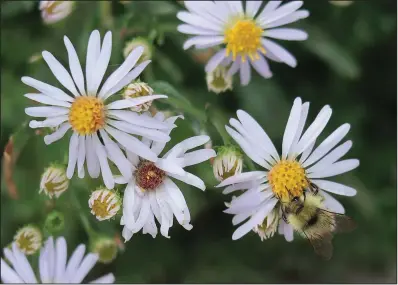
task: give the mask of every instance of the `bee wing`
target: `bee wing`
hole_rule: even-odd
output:
[[[333,254],[333,248],[332,241],[333,235],[329,232],[325,232],[321,235],[313,236],[307,236],[310,242],[314,249],[315,253],[325,260],[330,260]]]
[[[344,215],[339,214],[335,214],[334,221],[335,219],[335,228],[334,232],[339,233],[343,233],[350,232],[356,228],[356,223],[351,218]]]

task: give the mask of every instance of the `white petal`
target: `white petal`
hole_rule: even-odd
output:
[[[92,284],[111,284],[115,282],[115,276],[111,273],[109,273],[105,275],[90,282]]]
[[[132,177],[133,168],[132,164],[126,158],[121,150],[116,143],[112,141],[104,130],[100,130],[100,133],[104,143],[109,159],[112,160],[126,180],[128,180]]]
[[[96,254],[91,253],[87,254],[80,265],[78,269],[72,277],[70,283],[81,283],[86,276],[96,263],[98,259],[98,255]]]
[[[43,51],[42,54],[43,58],[46,62],[54,75],[61,84],[70,91],[73,95],[77,96],[81,96],[80,95],[77,91],[71,76],[62,64],[50,53],[46,51]]]
[[[312,173],[308,175],[308,178],[324,178],[338,175],[352,170],[359,166],[359,160],[357,159],[349,159],[341,161],[340,161],[333,164],[329,167],[327,169],[321,170],[322,171]]]
[[[69,109],[68,108],[60,107],[53,107],[41,106],[39,107],[29,107],[25,108],[25,113],[30,116],[35,117],[54,117],[68,114],[69,113]]]
[[[181,11],[177,13],[177,18],[186,23],[195,26],[219,32],[221,35],[223,27],[218,25],[213,22],[210,22],[209,20],[202,17],[198,15],[192,14],[188,12],[184,11]]]
[[[153,142],[152,146],[151,148],[153,152],[157,155],[159,155],[163,150],[166,144],[165,143],[157,142]],[[184,119],[184,117],[182,116],[172,116],[174,117],[170,117],[165,120],[165,123],[172,125],[178,118],[180,118]],[[170,127],[167,132],[166,130],[165,133],[169,135],[172,129]]]
[[[242,149],[249,158],[259,165],[264,167],[265,168],[270,168],[268,163],[266,162],[264,158],[259,155],[254,149],[253,151],[253,145],[250,145],[248,141],[239,133],[227,126],[225,127],[227,132],[236,142]]]
[[[322,196],[324,196],[325,199],[323,203],[324,206],[331,211],[340,214],[344,214],[345,212],[345,210],[342,204],[332,196],[325,192],[321,190],[320,192]]]
[[[235,74],[240,68],[241,63],[240,56],[238,56],[229,69],[227,73],[227,76],[231,76]]]
[[[272,14],[270,12],[269,16],[262,21],[261,24],[265,26],[268,24],[278,20],[292,13],[297,10],[303,5],[303,1],[293,1],[283,5],[274,11]]]
[[[251,217],[249,221],[237,228],[235,232],[233,233],[232,238],[234,240],[240,239],[241,237],[245,235],[249,232],[256,226],[262,223],[264,219],[272,210],[276,204],[277,203],[277,199],[271,199],[266,202],[263,203],[265,203],[263,207],[255,214]]]
[[[189,224],[190,219],[191,219],[188,207],[185,199],[181,191],[178,187],[171,179],[167,178],[166,178],[164,182],[165,184],[165,189],[167,193],[168,193],[170,197],[180,208],[184,210],[185,219]]]
[[[306,10],[301,10],[294,12],[267,25],[262,27],[266,27],[268,29],[281,26],[284,25],[295,22],[301,19],[307,18],[309,16],[309,12]],[[274,1],[269,1],[272,2]]]
[[[318,186],[319,188],[332,193],[345,196],[355,196],[357,192],[357,190],[351,187],[338,183],[330,181],[324,180],[312,179],[311,182],[312,182]]]
[[[133,227],[133,231],[136,232],[137,232],[142,229],[148,218],[150,211],[150,205],[149,198],[145,196],[143,197],[141,209],[138,217]]]
[[[172,156],[176,157],[182,154],[191,149],[195,148],[204,144],[210,140],[210,137],[206,135],[199,135],[201,136],[197,136],[186,139],[175,145],[169,152],[164,155],[164,158],[169,156],[174,157]]]
[[[341,141],[348,132],[350,128],[350,124],[343,124],[338,128],[323,141],[312,153],[308,158],[304,161],[303,166],[306,167],[310,165],[315,162],[322,157]]]
[[[254,118],[252,117],[246,112],[242,110],[238,110],[237,115],[243,126],[248,132],[248,133],[253,135],[255,139],[264,144],[264,149],[273,156],[275,160],[279,161],[279,155],[274,145],[267,134],[266,133]]]
[[[184,42],[183,48],[184,50],[188,49],[192,46],[195,45],[206,45],[206,47],[210,47],[218,45],[223,43],[224,41],[224,36],[196,36],[194,37],[193,37]]]
[[[85,173],[84,170],[84,164],[86,156],[85,141],[85,136],[81,136],[83,135],[79,136],[78,155],[77,163],[78,175],[79,178],[84,178]]]
[[[135,191],[134,189],[135,185],[134,181],[130,181],[125,189],[124,193],[123,204],[123,216],[124,222],[127,228],[132,229],[135,223],[134,211],[135,195]]]
[[[134,137],[130,135],[113,128],[109,126],[108,126],[104,128],[108,133],[112,135],[115,139],[117,141],[127,149],[132,152],[135,153],[141,157],[142,157],[153,162],[156,162],[157,158],[156,154],[155,154],[144,144],[141,141]]]
[[[300,119],[301,114],[302,104],[301,98],[297,97],[294,101],[286,126],[283,138],[282,149],[282,159],[286,159],[290,148],[292,144],[296,134]]]
[[[254,18],[258,11],[262,3],[262,1],[246,1],[246,15],[250,17]]]
[[[252,172],[241,173],[230,177],[224,180],[218,185],[215,187],[224,187],[224,186],[238,183],[247,182],[263,178],[267,175],[267,173],[263,171],[250,171]]]
[[[50,105],[65,107],[70,107],[71,105],[71,104],[65,101],[61,101],[53,98],[46,95],[34,93],[24,94],[25,98],[26,97],[37,102],[45,104]]]
[[[91,90],[88,90],[88,93],[92,95],[97,93],[97,91],[102,80],[109,63],[112,47],[112,34],[109,30],[105,36],[103,42],[100,54],[96,63],[95,68],[93,72],[93,85]]]
[[[224,194],[228,194],[238,190],[246,190],[259,185],[267,181],[266,177],[262,179],[256,179],[246,182],[237,183],[229,186],[224,189],[222,193]]]
[[[14,269],[16,270],[19,275],[24,281],[24,283],[37,283],[37,281],[32,268],[28,261],[26,257],[18,248],[15,242],[12,245],[12,250],[15,262],[13,264]]]
[[[251,64],[256,71],[263,77],[267,79],[272,77],[273,74],[272,73],[269,67],[269,65],[267,61],[262,55],[258,53],[259,58],[255,60],[250,60]]]
[[[65,276],[66,278],[70,278],[74,275],[82,260],[83,259],[86,247],[84,244],[80,244],[74,251],[70,258],[66,267]]]
[[[190,173],[186,172],[185,173],[182,177],[182,175],[173,174],[169,173],[169,177],[170,176],[183,182],[187,184],[191,185],[200,189],[204,191],[206,188],[206,187],[203,181],[198,177]]]
[[[48,145],[62,138],[65,134],[71,127],[72,126],[68,123],[70,122],[65,122],[53,133],[44,137],[44,142]]]
[[[214,150],[210,149],[203,149],[195,151],[185,154],[184,157],[184,163],[183,161],[184,167],[193,165],[198,164],[207,160],[211,158],[216,157],[216,153]]]
[[[285,223],[284,228],[284,236],[286,240],[286,241],[290,242],[293,241],[294,236],[293,235],[293,227],[290,225]]]
[[[336,148],[323,158],[314,165],[306,170],[307,173],[318,172],[330,167],[330,166],[342,157],[349,151],[352,146],[352,141],[348,141]]]
[[[276,57],[281,61],[292,67],[296,67],[297,63],[297,61],[293,55],[284,48],[278,44],[274,42],[264,38],[263,37],[261,41],[266,51],[268,51],[268,50]]]
[[[226,56],[226,49],[222,49],[219,51],[211,57],[211,58],[207,63],[205,67],[205,71],[208,73],[209,73],[213,71],[219,66]]]
[[[89,40],[87,49],[86,64],[86,74],[87,88],[87,92],[91,95],[96,95],[92,93],[91,94],[89,93],[93,91],[93,82],[96,65],[100,52],[100,34],[98,30],[94,30],[91,34]]]
[[[181,165],[183,163],[178,163],[175,158],[165,159],[160,158],[162,159],[158,159],[156,163],[155,162],[156,167],[160,168],[162,170],[168,172],[166,173],[170,173],[178,175],[185,175],[185,172]]]
[[[131,98],[119,100],[113,102],[106,106],[108,110],[120,109],[124,109],[136,106],[156,99],[167,98],[169,97],[165,95],[148,95],[150,96],[146,96],[135,98]]]
[[[326,126],[332,114],[332,109],[327,105],[323,107],[314,121],[308,128],[299,141],[295,150],[294,149],[294,153],[298,155],[304,151],[320,134]]]
[[[278,29],[274,29],[266,30],[263,34],[264,36],[283,40],[291,40],[300,41],[305,40],[308,38],[308,34],[304,31],[298,29],[286,28],[276,28]]]
[[[1,258],[1,265],[0,269],[1,275],[1,281],[4,283],[24,283],[23,281],[13,269]]]
[[[260,23],[266,20],[270,14],[276,10],[279,6],[282,1],[268,1],[261,13],[258,15],[257,19]]]
[[[143,116],[131,111],[123,110],[113,110],[108,112],[109,117],[113,117],[120,120],[125,121],[131,124],[142,126],[148,128],[152,128],[166,130],[170,129],[174,126],[165,122],[160,122],[156,119]]]
[[[125,77],[134,66],[144,51],[144,47],[143,46],[139,46],[132,51],[130,53],[121,66],[112,73],[105,82],[98,95],[99,98],[101,98],[112,88]]]
[[[148,60],[143,62],[138,65],[132,70],[112,88],[104,94],[103,99],[104,100],[105,100],[122,89],[124,87],[129,84],[138,77],[145,68],[145,67],[152,61]]]
[[[103,145],[102,144],[99,140],[97,134],[94,134],[92,139],[99,162],[101,170],[101,172],[105,186],[109,189],[113,189],[114,187],[114,183],[113,176],[108,163],[107,158],[108,157]]]
[[[34,88],[38,90],[42,93],[48,96],[52,97],[57,100],[71,102],[75,101],[74,100],[74,98],[73,98],[60,89],[45,83],[37,80],[30,77],[22,77],[21,79],[23,83]]]
[[[77,133],[73,133],[73,134],[70,140],[69,149],[69,155],[67,171],[67,176],[70,180],[71,179],[74,173],[75,168],[78,156],[78,149],[79,141],[79,137]]]
[[[67,254],[67,246],[64,237],[59,237],[56,241],[56,250],[55,271],[55,275],[54,282],[59,283],[60,283],[64,282],[63,278],[64,278],[66,264]]]
[[[294,150],[296,149],[297,145],[298,142],[301,137],[306,121],[308,115],[309,107],[309,102],[307,102],[301,105],[301,111],[300,118],[295,136],[288,152],[288,159],[293,159],[293,158],[295,155]]]
[[[73,79],[79,90],[81,95],[86,95],[85,88],[83,71],[82,70],[79,59],[75,50],[72,44],[67,36],[64,36],[64,42],[67,49],[70,69]]]
[[[64,116],[52,117],[47,119],[43,121],[39,121],[33,120],[29,122],[29,127],[34,128],[52,127],[56,127],[68,120],[68,116],[66,115],[62,115]]]
[[[120,130],[127,133],[135,135],[141,136],[144,138],[142,139],[147,139],[150,144],[153,141],[166,142],[170,141],[170,136],[159,130],[150,129],[130,124],[124,121],[120,121],[108,120],[108,124],[115,127]],[[145,144],[149,147],[151,145],[149,144]]]
[[[98,178],[100,174],[100,168],[98,159],[96,153],[95,149],[95,145],[93,141],[92,135],[87,135],[86,138],[86,148],[85,146],[86,151],[86,155],[87,167],[89,175],[93,178]]]
[[[156,198],[156,194],[154,191],[150,191],[152,192],[148,193],[149,202],[150,204],[151,210],[154,216],[155,216],[159,223],[161,223],[161,216],[160,209]],[[167,178],[165,178],[169,180],[171,179]]]
[[[206,29],[201,27],[184,24],[182,24],[177,27],[177,29],[178,31],[185,34],[198,35],[210,35],[215,36],[220,34],[220,33],[213,30]]]
[[[242,61],[240,67],[240,78],[241,84],[242,86],[246,86],[250,81],[251,77],[251,72],[249,62],[248,60],[244,60],[246,61]]]

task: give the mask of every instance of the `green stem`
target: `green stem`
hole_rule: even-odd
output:
[[[84,213],[79,201],[77,197],[75,192],[72,189],[71,193],[73,201],[72,200],[72,205],[76,205],[77,211],[78,213],[79,211],[79,215],[82,225],[90,239],[97,235],[96,231],[93,229],[86,215],[82,214]]]
[[[101,1],[100,4],[100,14],[101,20],[105,28],[110,29],[113,27],[112,5],[112,1]]]

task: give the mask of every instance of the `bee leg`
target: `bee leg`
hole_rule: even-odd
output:
[[[282,212],[282,218],[285,222],[286,223],[288,224],[288,222],[285,212]]]

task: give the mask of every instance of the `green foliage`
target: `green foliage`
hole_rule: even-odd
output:
[[[91,230],[111,236],[121,232],[120,217],[108,222],[98,222],[90,213],[86,203],[91,192],[103,183],[100,179],[73,179],[68,190],[57,201],[38,194],[40,175],[49,164],[55,161],[62,162],[68,147],[69,136],[49,146],[44,144],[42,135],[27,127],[28,118],[23,109],[34,104],[22,95],[33,91],[21,82],[20,77],[27,75],[60,87],[42,59],[29,64],[30,57],[44,50],[49,51],[67,65],[67,55],[62,36],[67,35],[75,46],[80,60],[84,64],[89,34],[93,29],[99,29],[102,36],[107,29],[113,30],[113,50],[108,75],[122,63],[124,43],[135,36],[144,36],[154,43],[154,58],[140,79],[149,83],[157,94],[167,94],[170,98],[154,103],[158,109],[185,115],[185,120],[177,120],[178,127],[171,134],[172,139],[169,146],[205,129],[211,137],[214,145],[222,145],[222,126],[241,109],[246,110],[261,124],[279,150],[292,101],[298,96],[311,103],[308,119],[313,119],[322,106],[329,104],[333,109],[333,115],[322,137],[347,121],[352,125],[348,138],[353,140],[354,146],[349,156],[361,159],[360,167],[336,180],[356,188],[359,194],[352,198],[340,198],[348,213],[358,222],[358,229],[351,234],[337,236],[334,241],[335,252],[331,262],[320,262],[313,253],[308,242],[297,237],[294,242],[288,243],[280,235],[263,242],[253,233],[238,241],[231,240],[234,227],[231,222],[231,216],[223,213],[225,202],[231,199],[212,186],[217,184],[208,161],[187,170],[202,178],[207,186],[205,192],[178,182],[191,211],[193,229],[188,232],[176,223],[170,230],[171,239],[138,234],[125,244],[126,250],[118,255],[113,263],[95,268],[89,275],[97,278],[99,272],[114,272],[117,283],[281,283],[392,282],[396,277],[396,187],[396,75],[395,57],[396,49],[396,1],[357,1],[349,7],[337,7],[325,1],[307,1],[304,6],[311,12],[310,17],[298,24],[309,33],[308,41],[282,43],[297,57],[298,65],[295,69],[276,62],[270,63],[274,76],[267,80],[255,74],[247,87],[241,87],[236,79],[233,90],[219,95],[208,93],[205,80],[204,64],[196,62],[192,51],[183,51],[182,44],[187,37],[177,32],[176,28],[179,22],[175,14],[184,7],[175,1],[132,1],[127,4],[84,1],[78,3],[69,18],[50,26],[43,25],[36,1],[3,1],[1,12],[2,19],[1,36],[1,144],[3,153],[10,136],[14,136],[14,151],[19,152],[12,175],[19,196],[17,200],[10,198],[10,190],[3,173],[1,187],[1,246],[7,246],[18,228],[29,223],[44,224],[48,214],[55,210],[64,214],[64,228],[59,234],[67,237],[69,251],[79,243],[88,243],[89,238],[80,217],[92,226]]]

